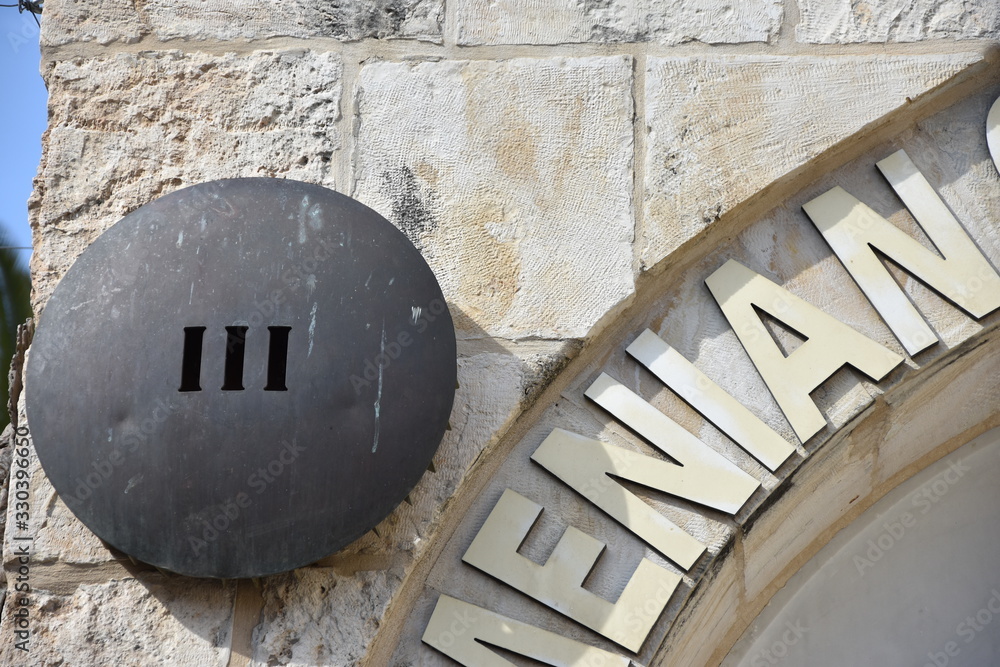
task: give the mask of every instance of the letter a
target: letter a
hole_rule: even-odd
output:
[[[825,418],[808,395],[844,365],[851,365],[877,382],[903,361],[902,357],[860,333],[780,286],[733,260],[729,260],[706,280],[709,289],[798,437],[803,443],[826,426]],[[786,357],[775,343],[755,310],[755,305],[804,336],[807,340]]]

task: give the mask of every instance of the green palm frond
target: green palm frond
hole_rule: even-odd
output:
[[[30,279],[28,271],[18,259],[18,250],[0,248],[0,370],[0,378],[2,405],[4,409],[0,410],[0,431],[10,422],[6,409],[9,395],[9,390],[7,374],[16,345],[17,327],[31,316],[30,301]],[[0,246],[12,245],[7,234],[0,230]]]

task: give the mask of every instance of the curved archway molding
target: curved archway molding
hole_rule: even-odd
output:
[[[900,484],[833,538],[776,593],[723,662],[723,667],[786,664],[834,665],[855,664],[991,664],[1000,646],[1000,631],[996,622],[1000,609],[1000,578],[996,570],[996,553],[1000,545],[1000,516],[994,511],[1000,497],[996,479],[1000,472],[1000,430],[994,427]]]
[[[453,503],[435,546],[409,576],[368,661],[444,653],[468,665],[500,656],[475,639],[555,664],[612,664],[620,658],[647,665],[718,663],[783,583],[839,531],[895,486],[998,423],[997,336],[1000,250],[1000,181],[986,139],[986,117],[999,92],[995,84],[978,78],[967,96],[949,107],[903,123],[866,150],[776,203],[753,221],[712,230],[715,236],[643,286],[631,307],[551,386],[491,456],[482,458]],[[875,258],[866,273],[845,269],[856,264],[861,247]],[[503,644],[503,631],[534,638]],[[851,248],[827,240],[843,229]]]

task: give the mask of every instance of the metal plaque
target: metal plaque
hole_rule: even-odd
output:
[[[29,422],[41,464],[65,504],[99,537],[137,559],[185,575],[225,578],[261,576],[304,566],[333,553],[372,528],[402,502],[429,465],[447,425],[456,387],[456,345],[452,320],[434,275],[409,239],[378,214],[350,198],[318,186],[278,179],[233,179],[202,184],[169,194],[125,217],[95,241],[66,274],[45,306],[29,355],[26,387]]]

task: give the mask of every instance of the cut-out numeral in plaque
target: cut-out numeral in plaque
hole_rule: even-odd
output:
[[[190,392],[201,391],[201,372],[203,344],[206,327],[202,326],[184,327],[184,342],[182,360],[180,392]],[[268,326],[269,344],[267,367],[267,381],[264,391],[287,391],[286,380],[288,342],[291,326]],[[227,341],[224,368],[224,381],[221,389],[227,391],[240,391],[245,389],[243,382],[246,338],[249,327],[245,326],[226,326]]]

